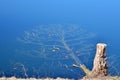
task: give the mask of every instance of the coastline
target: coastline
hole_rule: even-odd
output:
[[[7,78],[5,77],[1,77],[0,80],[75,80],[75,79],[61,78],[60,77],[56,78],[37,78],[39,79],[35,78],[21,78],[11,77]],[[105,76],[107,77],[103,77],[93,78],[89,78],[77,79],[80,80],[120,80],[120,77],[118,76]]]

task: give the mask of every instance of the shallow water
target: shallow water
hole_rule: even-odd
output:
[[[85,40],[82,40],[88,43],[94,45],[91,47],[93,51],[88,51],[88,49],[84,50],[85,48],[79,45],[77,45],[79,42],[79,38],[78,41],[73,41],[69,43],[71,47],[70,48],[75,54],[82,62],[84,64],[90,69],[92,69],[92,62],[94,57],[96,44],[100,42],[105,43],[109,46],[107,46],[108,65],[110,69],[109,73],[113,75],[119,75],[120,68],[118,67],[120,66],[119,62],[120,58],[119,51],[120,40],[119,36],[120,32],[120,27],[119,29],[120,23],[119,24],[120,18],[120,10],[119,12],[120,7],[119,5],[120,1],[118,0],[114,1],[110,0],[103,1],[105,0],[97,1],[93,0],[87,1],[89,0],[84,0],[78,1],[80,0],[72,1],[57,0],[55,1],[53,0],[49,1],[45,0],[43,1],[35,0],[37,1],[29,0],[30,1],[26,0],[27,1],[21,0],[16,1],[12,0],[11,1],[3,0],[5,1],[0,1],[0,55],[1,53],[0,60],[0,75],[3,76],[11,76],[15,75],[17,77],[37,77],[35,78],[42,77],[57,77],[78,78],[84,76],[84,74],[80,69],[72,67],[72,64],[78,64],[75,62],[77,62],[81,63],[73,57],[70,57],[69,54],[71,51],[64,49],[60,49],[60,53],[58,47],[54,46],[47,47],[43,46],[43,47],[36,45],[31,44],[27,44],[21,41],[19,41],[19,38],[23,38],[25,34],[24,30],[25,31],[29,31],[30,32],[38,27],[42,25],[47,26],[47,27],[52,24],[56,24],[57,26],[60,24],[65,27],[61,30],[65,32],[70,30],[66,29],[66,25],[70,25],[72,24],[76,26],[78,26],[87,32],[87,34],[93,33],[95,36]],[[48,39],[49,38],[45,36],[47,35],[42,35],[44,39]],[[63,44],[56,43],[53,41],[54,45],[57,44],[61,46]],[[71,37],[67,40],[72,40],[73,38]],[[83,48],[83,52],[78,51]],[[44,31],[44,27],[43,30],[41,28],[40,32]],[[76,44],[73,47],[72,43]],[[85,33],[81,36],[83,37],[86,33]],[[75,38],[78,38],[79,36],[75,36]],[[47,43],[42,40],[44,42],[39,42],[42,43]],[[44,53],[45,54],[40,54],[40,52]],[[82,35],[79,32],[78,35]],[[50,29],[47,30],[50,32]],[[57,32],[55,28],[54,31],[56,31]],[[69,29],[72,30],[72,28]],[[72,34],[75,35],[77,34]]]

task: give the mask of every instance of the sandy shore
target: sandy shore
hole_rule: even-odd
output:
[[[27,79],[19,78],[11,77],[9,78],[3,77],[1,78],[0,79],[1,80],[73,80],[75,79],[71,79],[65,78],[67,79],[63,78],[59,78],[59,77],[55,79],[51,78],[43,78],[39,79],[33,78],[25,78]]]
[[[67,79],[63,78],[59,78],[59,77],[55,79],[51,78],[43,78],[39,79],[33,78],[27,78],[25,79],[21,78],[9,77],[11,78],[1,77],[0,80],[73,80],[75,79],[71,79],[65,78]],[[80,79],[78,80],[120,80],[120,77],[116,76],[112,77],[114,76],[108,76],[108,77],[94,78],[90,78],[84,79],[86,78]]]

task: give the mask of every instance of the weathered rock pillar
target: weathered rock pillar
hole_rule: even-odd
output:
[[[108,66],[107,68],[106,55],[106,47],[107,45],[103,43],[98,43],[97,46],[96,54],[94,59],[93,68],[89,76],[90,77],[100,77],[107,76]]]

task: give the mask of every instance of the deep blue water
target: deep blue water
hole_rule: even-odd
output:
[[[101,42],[105,43],[108,45],[107,50],[107,52],[109,64],[110,69],[109,74],[114,75],[119,75],[120,67],[119,69],[120,64],[119,61],[120,61],[119,57],[120,57],[119,51],[120,39],[119,34],[120,36],[120,1],[118,0],[87,0],[77,0],[73,1],[67,0],[43,0],[45,1],[39,0],[1,0],[0,3],[0,75],[3,76],[12,76],[14,75],[18,77],[37,77],[35,78],[42,77],[61,77],[76,78],[81,77],[84,75],[82,71],[80,69],[74,68],[71,65],[76,62],[72,59],[65,60],[60,57],[60,59],[57,59],[59,55],[60,56],[65,56],[62,54],[55,54],[57,58],[52,53],[49,58],[37,57],[32,57],[29,55],[23,55],[28,53],[24,51],[30,51],[32,47],[32,49],[39,49],[39,46],[32,45],[32,44],[28,45],[21,42],[16,38],[21,37],[24,35],[24,31],[31,31],[31,30],[36,28],[36,26],[54,24],[75,24],[80,25],[80,27],[86,30],[95,34],[95,37],[86,41],[92,43],[94,46],[90,56],[86,55],[81,57],[86,60],[86,56],[90,58],[90,64],[88,60],[82,62],[91,69],[92,67],[92,62],[95,52],[96,43]],[[26,76],[24,71],[23,70],[23,66],[24,64],[26,70],[27,76]],[[75,46],[72,48],[78,48],[81,46]],[[66,32],[67,31],[65,26],[64,28]],[[82,58],[80,57],[79,57],[80,60]]]

